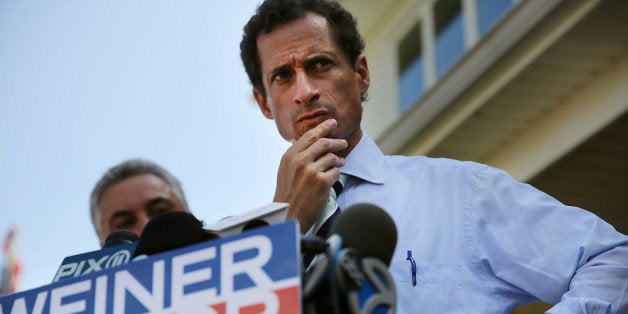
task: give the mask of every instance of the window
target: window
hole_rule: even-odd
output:
[[[418,21],[404,37],[398,45],[399,75],[399,82],[398,91],[400,112],[404,112],[419,100],[430,86],[450,70],[462,57],[466,52],[465,35],[471,37],[466,40],[476,42],[477,38],[487,34],[513,7],[513,0],[469,0],[469,6],[465,6],[463,11],[462,0],[431,0],[433,4],[428,12],[426,20]]]
[[[421,30],[420,23],[417,23],[404,38],[400,43],[398,51],[400,80],[399,85],[399,91],[400,111],[404,112],[415,102],[419,99],[425,90],[425,86],[423,68],[423,63],[421,39]]]
[[[508,12],[512,4],[512,1],[501,0],[497,1],[493,0],[477,0],[477,4],[479,24],[479,30],[481,35],[483,35],[491,29],[501,18],[507,12]]]
[[[436,45],[437,75],[440,77],[455,64],[455,63],[463,54],[465,50],[464,43],[464,35],[460,0],[439,0],[434,7],[434,18],[436,38],[435,47]]]

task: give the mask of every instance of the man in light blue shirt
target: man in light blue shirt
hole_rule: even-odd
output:
[[[245,27],[241,48],[241,56],[253,88],[253,94],[264,116],[275,121],[280,135],[294,144],[283,155],[279,168],[274,201],[290,203],[288,217],[298,219],[302,231],[307,230],[318,220],[327,200],[330,188],[343,172],[348,178],[337,202],[341,209],[357,203],[372,203],[385,209],[395,221],[399,237],[389,270],[397,287],[398,313],[506,313],[515,307],[538,299],[555,304],[549,313],[628,313],[628,238],[594,215],[582,209],[566,206],[529,185],[517,182],[504,172],[478,163],[421,157],[385,156],[372,140],[361,130],[362,104],[370,84],[368,65],[363,52],[364,46],[352,16],[337,3],[323,0],[312,1],[266,0]]]

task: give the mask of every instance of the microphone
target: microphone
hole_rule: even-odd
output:
[[[309,236],[303,236],[300,241],[301,249],[301,253],[319,254],[326,252],[329,248],[329,244],[321,237],[313,235]]]
[[[380,312],[394,313],[396,309],[396,292],[394,283],[388,269],[397,241],[397,231],[393,220],[385,211],[375,205],[367,204],[357,204],[342,211],[333,224],[330,231],[331,235],[327,241],[328,249],[322,254],[317,255],[303,275],[303,289],[304,309],[305,313],[371,313]]]
[[[374,257],[384,262],[388,266],[392,258],[397,240],[397,231],[395,223],[392,219],[384,210],[377,206],[363,203],[365,204],[357,204],[346,209],[337,218],[330,230],[330,234],[336,234],[343,239],[342,248],[351,247],[355,249],[364,257]]]
[[[286,203],[272,203],[270,204],[238,215],[225,218],[204,229],[203,223],[190,213],[177,211],[165,212],[156,216],[149,221],[140,235],[137,247],[133,256],[133,261],[146,256],[171,250],[217,238],[224,237],[267,225],[285,221],[288,207]]]
[[[79,277],[79,276],[125,264],[129,262],[134,251],[139,237],[135,233],[125,230],[117,230],[108,235],[101,250],[94,251],[66,257],[62,262],[55,275],[52,282],[55,282],[66,279]]]
[[[104,243],[103,248],[108,248],[120,245],[132,243],[138,241],[139,236],[133,232],[126,230],[118,230],[113,232],[106,238]]]
[[[149,221],[144,228],[139,238],[137,246],[133,255],[134,260],[138,257],[151,255],[179,248],[217,238],[215,234],[203,229],[203,222],[199,220],[191,213],[178,211],[171,211],[162,213],[156,216]]]

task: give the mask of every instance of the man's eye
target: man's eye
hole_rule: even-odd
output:
[[[165,208],[153,209],[149,211],[149,217],[152,218],[159,214],[167,212],[173,211],[176,209],[169,207],[167,208]]]
[[[129,229],[133,227],[135,223],[135,220],[133,219],[116,219],[112,224],[112,229],[114,230],[118,230]]]
[[[328,67],[331,63],[329,60],[323,59],[321,60],[317,60],[314,64],[315,68],[318,69],[323,69]]]
[[[290,77],[289,76],[287,72],[277,72],[272,78],[273,81],[281,81],[286,79]]]

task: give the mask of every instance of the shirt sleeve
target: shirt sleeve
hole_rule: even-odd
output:
[[[476,254],[488,276],[500,278],[500,282],[492,284],[496,292],[504,294],[527,294],[555,305],[547,313],[628,313],[628,237],[618,232],[609,224],[590,212],[576,207],[565,205],[530,185],[518,182],[503,171],[490,167],[476,173],[471,186],[475,187],[472,200],[473,218],[471,224]]]

